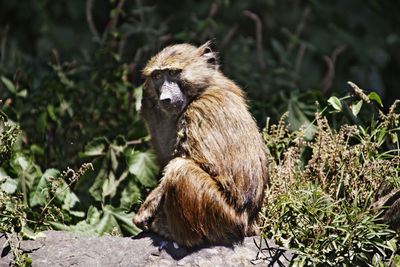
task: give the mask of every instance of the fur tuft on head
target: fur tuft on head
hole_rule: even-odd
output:
[[[188,44],[178,44],[169,46],[165,48],[160,52],[156,55],[150,59],[143,71],[143,77],[145,78],[151,75],[151,73],[157,70],[174,69],[178,69],[180,70],[194,67],[218,69],[218,65],[216,57],[216,53],[213,52],[210,47],[212,41],[208,41],[198,48],[192,45]]]

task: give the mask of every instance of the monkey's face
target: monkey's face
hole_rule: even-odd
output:
[[[216,57],[209,47],[210,43],[208,42],[200,47],[184,44],[173,45],[165,48],[151,59],[143,70],[143,76],[146,80],[144,87],[146,95],[156,101],[159,108],[168,115],[175,116],[179,116],[189,103],[199,95],[205,88],[209,87],[213,76],[219,67],[216,61]]]
[[[182,71],[181,69],[166,69],[162,70],[157,70],[151,73],[151,82],[156,93],[159,103],[160,108],[167,114],[180,114],[187,105],[188,103],[188,99],[181,88],[180,82],[180,75]]]

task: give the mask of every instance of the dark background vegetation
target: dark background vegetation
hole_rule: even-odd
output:
[[[74,231],[93,236],[115,231],[126,235],[138,233],[130,221],[137,206],[156,183],[158,169],[148,143],[148,135],[139,114],[142,82],[140,72],[150,57],[169,44],[187,42],[198,45],[210,40],[218,53],[222,71],[241,86],[247,93],[251,112],[262,130],[268,116],[273,124],[287,111],[291,130],[296,130],[313,120],[316,109],[315,101],[320,102],[320,109],[326,106],[328,97],[348,95],[352,90],[346,83],[351,80],[367,92],[374,91],[382,98],[384,112],[400,94],[400,32],[399,1],[358,0],[350,1],[287,1],[265,0],[243,1],[216,0],[212,1],[79,0],[59,1],[40,0],[34,1],[0,1],[0,108],[8,117],[8,124],[0,128],[3,132],[0,176],[3,180],[2,188],[12,196],[21,192],[26,217],[41,222],[35,225],[19,222],[29,228],[50,227]],[[358,117],[330,113],[333,129],[349,121],[365,128],[376,114],[369,105]],[[69,166],[77,171],[83,162],[93,162],[94,171],[86,166],[81,173],[67,172],[56,185],[65,191],[57,191],[54,179]],[[46,198],[39,195],[49,183],[53,185]],[[50,206],[43,208],[53,195],[52,203],[61,208],[51,211]],[[62,214],[57,223],[41,223],[53,220],[56,213]],[[4,142],[15,143],[12,149]]]

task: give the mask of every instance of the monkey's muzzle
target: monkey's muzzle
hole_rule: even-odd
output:
[[[182,111],[185,107],[187,102],[187,98],[180,88],[178,84],[178,83],[166,80],[161,87],[160,94],[160,99],[159,97],[161,108],[167,112],[178,113]]]

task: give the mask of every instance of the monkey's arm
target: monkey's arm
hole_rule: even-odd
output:
[[[155,214],[158,210],[162,199],[164,194],[164,190],[162,182],[148,195],[148,196],[145,201],[141,206],[139,210],[133,219],[133,223],[137,226],[143,230],[148,230],[150,227],[151,223],[154,218]]]

